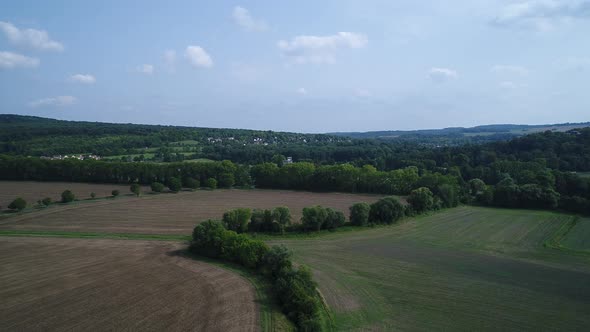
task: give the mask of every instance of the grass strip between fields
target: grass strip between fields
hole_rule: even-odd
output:
[[[555,232],[554,236],[543,243],[545,247],[554,249],[564,251],[575,254],[590,255],[590,251],[586,250],[573,249],[562,244],[562,242],[566,237],[571,230],[575,227],[580,220],[580,218],[576,216],[569,222],[561,227]]]
[[[190,241],[191,237],[184,235],[173,235],[151,234],[114,233],[75,232],[53,231],[40,231],[18,230],[0,230],[0,236],[25,237],[49,237],[72,238],[85,238],[108,239],[135,240],[149,240],[172,241]]]

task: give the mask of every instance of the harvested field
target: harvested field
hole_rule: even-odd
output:
[[[270,241],[274,244],[282,243],[294,251],[295,261],[310,266],[322,292],[333,311],[338,330],[462,330],[466,331],[519,330],[586,330],[590,323],[590,255],[578,254],[543,247],[543,243],[562,227],[571,223],[574,217],[552,212],[461,207],[426,216],[412,219],[398,225],[349,233],[337,233],[315,238]],[[578,222],[579,228],[588,226]]]
[[[339,210],[348,215],[348,208],[353,204],[359,202],[374,202],[383,196],[352,194],[328,193],[316,193],[293,191],[267,190],[220,190],[210,191],[204,190],[192,192],[183,192],[176,194],[147,195],[139,198],[123,198],[111,200],[104,200],[90,203],[59,206],[8,218],[0,221],[0,229],[29,230],[104,232],[118,233],[171,234],[190,235],[194,227],[197,223],[207,219],[220,219],[225,211],[237,207],[260,208],[271,208],[279,206],[288,206],[296,223],[301,217],[301,211],[303,207],[319,204]]]
[[[130,193],[128,185],[108,184],[94,184],[80,183],[58,182],[44,182],[22,181],[0,181],[0,206],[5,209],[16,197],[21,197],[31,204],[46,197],[50,197],[54,201],[59,201],[61,198],[61,193],[65,190],[69,189],[75,194],[77,199],[89,199],[92,192],[96,193],[96,198],[111,196],[112,190],[117,189],[123,194]],[[143,191],[146,192],[150,189],[144,186]]]
[[[0,237],[0,299],[0,331],[59,331],[82,330],[103,331],[124,330],[147,331],[259,331],[259,320],[254,288],[250,282],[227,270],[202,262],[184,258],[174,254],[182,245],[162,242],[107,240],[28,238]]]

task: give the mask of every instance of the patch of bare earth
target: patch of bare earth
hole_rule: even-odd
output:
[[[146,195],[139,198],[121,198],[67,206],[55,206],[42,210],[4,219],[0,223],[0,229],[94,232],[161,234],[179,234],[190,235],[196,223],[209,219],[221,219],[224,212],[233,208],[245,207],[250,208],[273,208],[279,206],[286,206],[290,208],[295,223],[301,219],[301,212],[304,207],[315,205],[321,205],[339,210],[348,216],[348,210],[351,205],[358,202],[373,203],[383,196],[371,195],[332,193],[318,193],[278,190],[218,190],[212,191],[202,190],[193,192],[183,192],[175,194]]]
[[[124,330],[147,331],[250,331],[259,330],[259,320],[254,288],[247,280],[225,269],[176,255],[176,251],[182,248],[181,244],[144,241],[137,241],[37,238],[20,238],[0,237],[0,331],[101,331]]]

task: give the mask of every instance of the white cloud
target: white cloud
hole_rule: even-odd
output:
[[[498,74],[514,75],[518,75],[523,76],[528,74],[528,69],[522,66],[512,65],[495,65],[490,68],[491,73],[492,72]]]
[[[240,6],[236,6],[233,10],[232,16],[235,23],[239,25],[243,28],[250,31],[264,31],[268,29],[268,25],[262,20],[256,19],[251,16],[248,10]]]
[[[308,93],[308,92],[305,88],[301,87],[302,88],[298,88],[296,91],[298,94],[303,95],[307,95]]]
[[[15,53],[3,51],[0,51],[0,69],[10,69],[19,67],[24,68],[33,68],[38,66],[40,62],[40,59],[30,57]]]
[[[96,80],[94,76],[93,75],[85,74],[76,74],[69,77],[69,81],[72,82],[87,84],[92,84],[96,82]]]
[[[434,67],[430,69],[429,75],[432,80],[436,82],[442,82],[457,78],[458,76],[457,72],[454,70],[448,68],[444,68]]]
[[[154,66],[150,64],[145,64],[138,66],[136,69],[137,72],[143,73],[149,75],[153,74],[154,68]]]
[[[492,23],[499,26],[511,26],[531,28],[539,30],[552,30],[557,23],[565,21],[570,21],[574,19],[586,19],[590,18],[590,1],[586,0],[530,0],[509,4],[503,7],[499,14],[493,19]]]
[[[56,97],[46,98],[34,101],[28,103],[28,106],[34,108],[46,106],[68,106],[74,104],[77,100],[75,97],[71,96],[58,96]]]
[[[335,53],[338,49],[347,48],[351,48],[356,49],[365,47],[368,43],[368,39],[365,35],[351,32],[340,32],[334,35],[324,36],[303,35],[294,37],[291,41],[280,40],[277,44],[283,55],[290,58],[296,63],[335,63]]]
[[[2,30],[7,38],[14,44],[30,47],[41,50],[54,51],[63,51],[64,48],[62,44],[51,39],[46,31],[33,29],[20,29],[13,25],[12,23],[0,21],[0,30]]]
[[[164,61],[169,70],[173,70],[175,69],[175,65],[177,56],[176,55],[176,51],[172,50],[166,50],[164,53]]]
[[[186,48],[185,55],[191,64],[196,67],[201,67],[208,68],[213,66],[213,62],[210,56],[204,49],[199,46],[190,45]]]

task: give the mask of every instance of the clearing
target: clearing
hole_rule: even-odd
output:
[[[27,331],[37,330],[50,331],[83,330],[109,331],[120,330],[154,331],[158,330],[185,331],[258,331],[260,327],[255,288],[249,281],[221,267],[183,257],[176,254],[182,244],[153,241],[138,241],[0,237],[0,299],[0,331]]]
[[[524,330],[585,330],[590,324],[590,255],[543,247],[545,242],[552,239],[558,230],[571,224],[575,217],[557,213],[538,211],[461,207],[409,220],[398,225],[345,233],[336,233],[314,238],[291,240],[275,240],[270,243],[283,243],[294,252],[295,260],[311,267],[321,290],[334,313],[336,324],[339,330]],[[587,241],[570,240],[566,237],[566,241],[576,249],[587,245]],[[588,234],[589,222],[575,224],[578,232]]]

